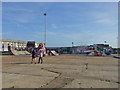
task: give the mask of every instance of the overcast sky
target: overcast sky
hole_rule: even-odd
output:
[[[47,20],[47,46],[71,46],[73,41],[75,45],[85,45],[103,43],[105,41],[111,45],[113,47],[117,47],[118,29],[118,3],[116,2],[66,2],[56,2],[58,3],[52,2],[44,2],[46,3],[38,2],[15,2],[17,3],[13,2],[7,3],[9,2],[3,2],[2,5],[2,34],[3,38],[7,38],[11,39],[27,41],[32,40],[42,42],[44,42],[44,18],[45,16],[43,15],[45,11],[47,14],[46,18]]]

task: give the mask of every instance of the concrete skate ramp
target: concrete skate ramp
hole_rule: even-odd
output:
[[[0,55],[12,55],[14,54],[10,51],[0,51]]]
[[[120,59],[120,56],[114,56],[112,57]]]
[[[51,51],[52,55],[56,55],[54,56],[60,55],[55,51]]]
[[[11,51],[13,55],[32,55],[27,51],[21,51],[13,50]]]

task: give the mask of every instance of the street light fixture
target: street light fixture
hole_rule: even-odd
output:
[[[104,42],[106,46],[106,41],[104,41]]]
[[[72,42],[72,48],[74,46],[74,42]]]

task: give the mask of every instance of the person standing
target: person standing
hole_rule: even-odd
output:
[[[4,51],[4,44],[2,44],[2,51]]]
[[[11,47],[8,43],[8,51],[11,51]]]

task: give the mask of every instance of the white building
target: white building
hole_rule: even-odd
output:
[[[26,46],[27,42],[19,40],[5,39],[0,39],[0,51],[8,51],[8,46],[11,46],[11,49],[17,49],[22,48],[26,48]]]

